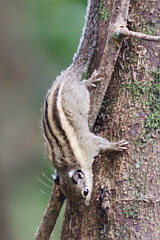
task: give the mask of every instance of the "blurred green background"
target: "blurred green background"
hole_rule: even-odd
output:
[[[46,93],[52,82],[58,74],[70,64],[78,45],[84,21],[86,5],[86,0],[8,0],[4,1],[0,0],[0,17],[1,21],[0,28],[1,37],[0,44],[0,136],[0,240],[29,240],[33,238],[41,219],[50,195],[52,183],[46,179],[42,174],[43,173],[52,180],[53,168],[51,164],[48,160],[45,152],[43,136],[41,126],[41,111]],[[59,239],[62,218],[62,213],[51,238],[57,240]],[[50,186],[44,185],[39,179]]]

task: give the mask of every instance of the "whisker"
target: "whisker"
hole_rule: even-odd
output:
[[[53,187],[47,184],[41,179],[38,177],[37,176],[38,181],[42,183],[44,185],[51,189]]]
[[[42,172],[42,176],[48,180],[49,182],[53,183],[53,179],[52,181],[49,177],[47,177],[45,173]]]
[[[49,194],[45,192],[41,189],[40,188],[40,192],[44,194],[45,195],[49,196]]]

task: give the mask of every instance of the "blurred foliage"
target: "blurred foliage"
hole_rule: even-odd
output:
[[[16,0],[12,1],[8,0],[2,3],[2,7],[0,11],[2,20],[1,23],[3,31],[0,50],[1,56],[0,62],[1,80],[1,87],[0,91],[1,99],[0,103],[2,120],[1,123],[1,148],[2,156],[1,160],[5,177],[5,187],[7,190],[6,212],[8,219],[8,232],[10,228],[12,240],[25,240],[32,239],[39,224],[47,204],[51,189],[52,183],[47,180],[42,174],[43,171],[50,179],[53,172],[53,167],[48,161],[43,148],[43,144],[42,130],[39,128],[40,124],[41,114],[40,109],[43,104],[43,100],[48,88],[51,84],[57,74],[70,65],[73,56],[76,51],[84,22],[85,11],[86,7],[86,0],[21,0]],[[63,213],[62,212],[54,231],[52,239],[59,240],[60,228]],[[48,187],[38,180],[37,177],[50,186]]]
[[[27,23],[30,33],[34,38],[36,42],[37,35],[39,38],[40,44],[52,61],[56,65],[54,66],[58,66],[58,71],[62,66],[65,67],[70,64],[73,54],[76,50],[84,21],[85,11],[85,5],[86,1],[60,0],[62,1],[54,0],[50,0],[46,1],[38,0],[39,1],[33,0],[35,1],[25,1],[26,6],[24,10],[26,10],[26,8],[29,15]]]

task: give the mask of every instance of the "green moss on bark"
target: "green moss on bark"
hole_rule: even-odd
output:
[[[152,78],[151,82],[147,85],[142,82],[133,82],[127,85],[127,89],[133,97],[135,101],[138,101],[142,106],[144,110],[147,108],[149,108],[149,112],[144,122],[145,134],[147,133],[147,134],[159,128],[160,126],[160,71],[154,70],[150,72],[150,74]]]

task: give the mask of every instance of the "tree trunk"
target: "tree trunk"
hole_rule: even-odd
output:
[[[160,47],[159,43],[125,38],[123,44],[101,110],[94,127],[94,131],[99,133],[110,140],[115,141],[122,139],[128,140],[130,144],[128,150],[123,153],[104,153],[97,157],[94,166],[94,188],[91,203],[89,207],[77,205],[71,201],[67,201],[62,229],[61,240],[70,240],[74,239],[79,240],[96,240],[100,239],[111,240],[127,240],[131,239],[144,240],[160,240],[160,141],[158,128],[160,124],[159,100],[160,78]],[[132,0],[130,4],[129,19],[128,18],[129,29],[146,33],[153,35],[160,35],[159,18],[160,4],[159,0]],[[100,17],[99,22],[99,40],[97,49],[102,49],[102,44],[101,37],[106,38],[104,29],[107,25],[106,19]],[[102,54],[97,53],[92,62],[91,67],[96,66],[101,60]],[[110,0],[100,2],[107,5],[109,10],[114,1]]]

